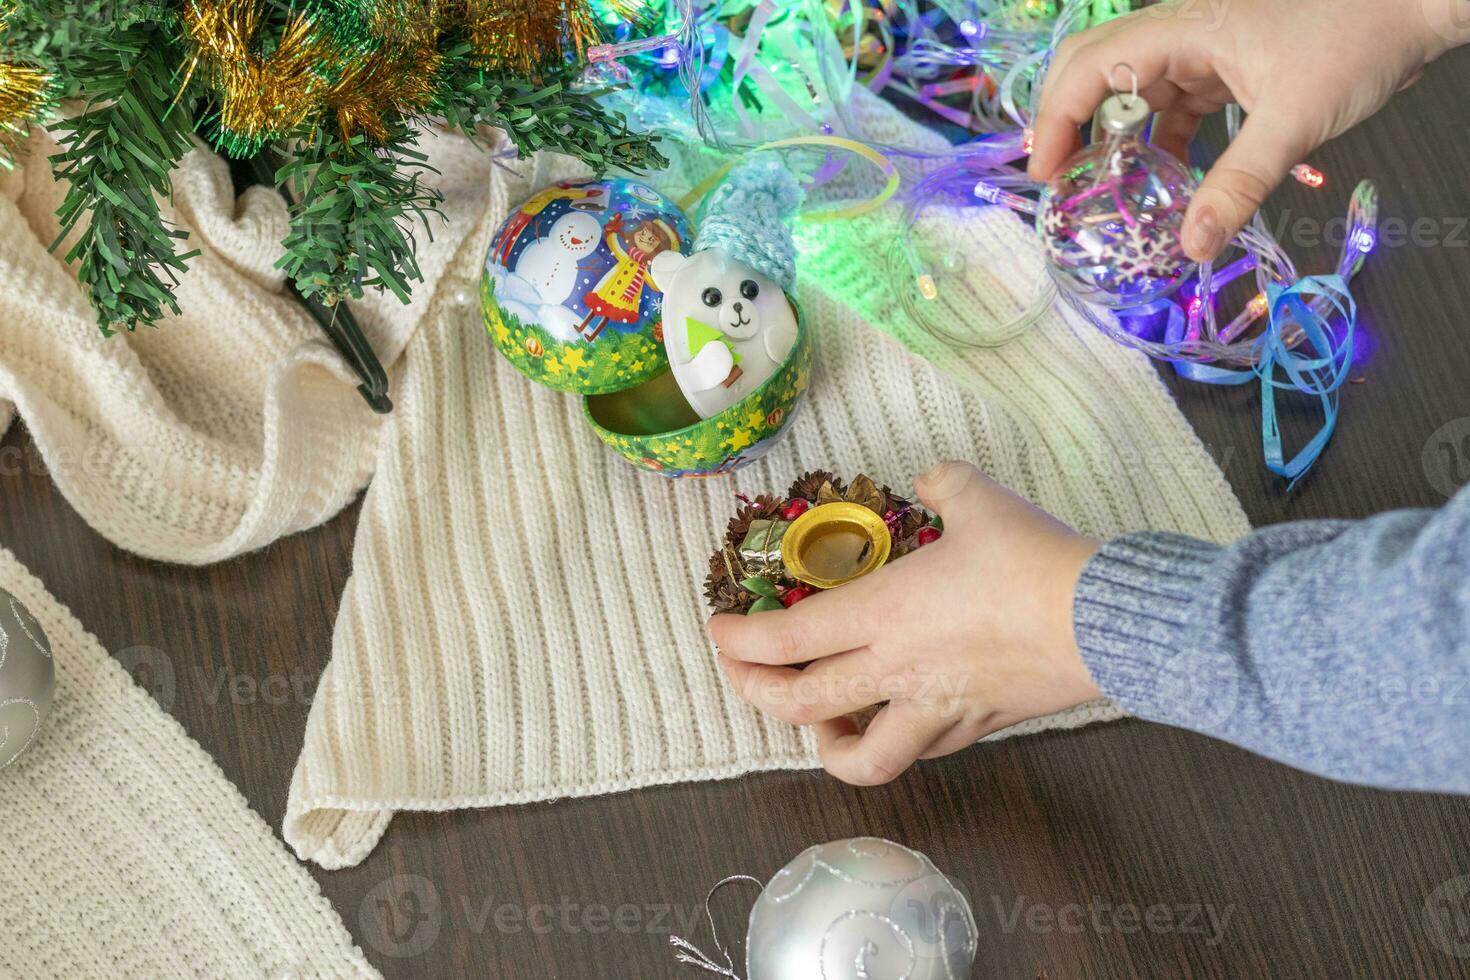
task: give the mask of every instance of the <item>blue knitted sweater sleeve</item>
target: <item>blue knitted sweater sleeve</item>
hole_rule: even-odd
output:
[[[1267,527],[1225,547],[1174,535],[1141,532],[1109,541],[1084,569],[1074,598],[1074,627],[1080,650],[1099,688],[1136,716],[1204,733],[1323,776],[1387,788],[1470,792],[1470,493],[1469,486],[1440,511],[1395,511],[1361,521],[1300,522]]]

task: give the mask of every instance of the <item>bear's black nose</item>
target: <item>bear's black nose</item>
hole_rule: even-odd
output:
[[[734,310],[738,313],[742,312],[743,306],[741,302],[737,301],[732,304]]]

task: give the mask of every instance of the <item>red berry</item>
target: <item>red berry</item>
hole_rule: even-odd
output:
[[[793,521],[810,509],[811,505],[808,500],[800,498],[796,498],[789,501],[783,509],[782,514],[783,518],[789,521]]]
[[[923,526],[917,533],[917,540],[919,545],[922,546],[932,543],[941,537],[943,532],[938,528],[931,526]]]
[[[791,587],[786,591],[782,598],[783,605],[788,608],[805,598],[813,594],[814,590],[804,586]]]

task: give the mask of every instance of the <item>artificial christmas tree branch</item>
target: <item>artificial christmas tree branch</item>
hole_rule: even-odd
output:
[[[170,226],[162,219],[156,197],[171,195],[170,171],[192,146],[192,121],[186,106],[170,106],[172,94],[166,87],[169,67],[157,28],[139,23],[72,54],[70,70],[87,76],[88,105],[79,113],[52,125],[63,151],[51,158],[56,175],[68,185],[59,214],[60,230],[53,249],[79,227],[80,233],[64,259],[76,264],[79,281],[87,288],[101,329],[106,334],[161,319],[166,311],[179,312],[171,288],[195,253],[181,253],[176,246],[187,234]]]
[[[388,381],[386,372],[345,300],[339,298],[329,306],[318,297],[319,291],[304,293],[289,276],[286,287],[324,332],[335,348],[359,377],[358,391],[373,411],[384,415],[394,407],[388,395]],[[294,215],[298,209],[286,181],[281,178],[276,155],[268,146],[248,162],[257,182],[265,186],[277,187]],[[287,262],[288,254],[278,265]]]
[[[267,148],[279,155],[271,179],[291,199],[291,224],[281,268],[328,334],[362,376],[365,397],[380,411],[388,406],[384,373],[342,301],[379,287],[407,302],[420,275],[415,258],[416,234],[429,234],[440,195],[424,182],[431,173],[414,144],[419,120],[436,116],[473,137],[480,126],[503,128],[523,156],[545,148],[577,156],[598,174],[613,166],[636,171],[665,165],[652,136],[631,131],[622,117],[601,107],[595,93],[578,90],[588,44],[603,40],[589,0],[216,0],[0,0],[0,65],[27,66],[10,77],[31,86],[44,75],[48,95],[81,101],[81,113],[51,124],[63,147],[52,166],[69,187],[60,215],[68,252],[105,333],[154,323],[177,309],[172,291],[193,253],[182,251],[185,233],[164,221],[158,201],[171,195],[170,172],[200,132],[230,157],[248,158]],[[6,91],[0,74],[0,113],[8,95],[34,117],[29,89]],[[631,16],[638,0],[609,0],[621,16]]]

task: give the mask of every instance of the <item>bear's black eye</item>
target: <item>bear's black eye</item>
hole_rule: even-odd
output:
[[[711,287],[705,289],[702,295],[702,299],[706,306],[713,307],[718,307],[722,302],[722,293],[716,288]]]
[[[748,300],[755,300],[759,294],[759,286],[754,280],[743,280],[740,286],[740,291],[743,297]]]

